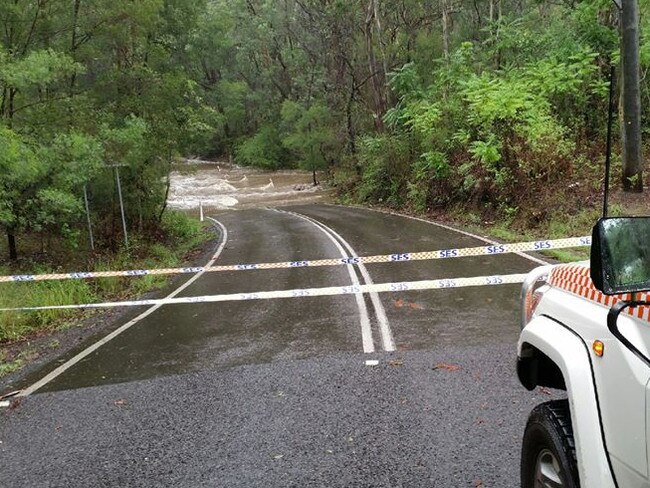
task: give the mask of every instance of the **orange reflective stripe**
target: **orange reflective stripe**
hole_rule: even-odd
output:
[[[590,277],[590,268],[582,265],[561,265],[555,267],[551,272],[549,280],[549,284],[557,288],[560,288],[594,302],[608,307],[612,306],[620,300],[631,300],[631,294],[629,293],[611,296],[605,295],[594,287],[593,283]],[[628,308],[624,312],[631,316],[650,322],[650,306],[640,306],[632,309]],[[644,293],[640,295],[640,300],[645,301],[650,301],[650,294]]]

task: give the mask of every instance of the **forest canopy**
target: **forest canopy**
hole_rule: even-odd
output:
[[[462,202],[507,217],[523,212],[542,219],[531,207],[530,196],[579,182],[586,192],[599,188],[606,125],[609,66],[619,64],[619,11],[611,0],[538,1],[530,0],[77,0],[14,0],[0,3],[0,226],[6,232],[12,257],[16,257],[15,236],[26,232],[57,232],[78,245],[83,224],[85,187],[103,245],[118,245],[120,229],[113,166],[119,165],[129,224],[141,231],[158,223],[164,212],[170,165],[179,156],[233,157],[236,162],[273,169],[296,168],[325,172],[339,190],[355,200],[423,210]],[[650,66],[650,45],[643,36],[650,4],[641,0],[641,69],[644,76]],[[648,77],[642,76],[642,128],[647,128]]]

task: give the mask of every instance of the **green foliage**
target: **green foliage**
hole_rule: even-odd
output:
[[[244,164],[258,166],[269,169],[277,169],[281,167],[285,158],[286,151],[282,144],[281,136],[277,127],[271,125],[267,125],[260,128],[257,133],[240,144],[236,153],[236,159]]]
[[[23,366],[24,362],[23,358],[19,357],[13,360],[8,360],[5,354],[0,351],[0,378],[13,372],[19,369]]]
[[[137,165],[143,161],[147,155],[148,147],[146,135],[148,130],[148,126],[145,120],[134,116],[128,116],[121,127],[111,127],[104,125],[101,129],[101,138],[103,142],[105,154],[108,161],[114,164]]]
[[[605,123],[608,65],[618,60],[617,16],[611,0],[583,0],[579,2],[455,2],[448,16],[440,16],[445,5],[419,1],[377,2],[369,18],[368,3],[357,0],[328,2],[199,0],[87,1],[77,2],[17,0],[0,4],[0,26],[4,33],[0,46],[0,141],[6,149],[0,156],[0,225],[7,233],[62,231],[73,246],[82,243],[81,190],[88,188],[93,220],[97,222],[99,247],[116,250],[121,239],[113,173],[104,166],[119,162],[129,230],[144,233],[160,227],[171,162],[180,155],[234,156],[238,162],[273,169],[296,167],[338,175],[337,185],[364,200],[425,209],[459,203],[504,214],[523,208],[526,196],[572,175],[586,176],[592,171]],[[644,73],[650,64],[650,43],[641,35],[641,60]],[[648,29],[650,2],[641,0],[642,31]],[[649,98],[650,77],[643,78],[643,98]]]
[[[202,232],[202,226],[200,222],[187,216],[186,214],[176,211],[169,211],[164,214],[162,222],[162,230],[168,237],[171,242],[190,242],[199,237]],[[155,250],[159,248],[154,248]]]
[[[298,166],[309,171],[323,170],[327,168],[329,162],[334,162],[338,151],[338,147],[332,126],[332,117],[330,111],[324,104],[316,103],[306,109],[296,102],[286,101],[282,105],[281,111],[283,139],[282,143],[294,156],[298,161]]]
[[[23,58],[11,58],[0,50],[0,81],[4,86],[21,90],[25,90],[33,87],[44,88],[74,73],[83,73],[83,66],[73,61],[68,55],[49,49],[30,52]]]
[[[441,152],[432,151],[422,154],[421,157],[413,164],[413,177],[415,181],[426,181],[432,178],[439,179],[446,179],[450,174],[451,168],[445,154]]]
[[[408,140],[404,138],[395,136],[379,136],[377,137],[367,137],[361,140],[359,157],[363,170],[361,183],[358,192],[360,200],[369,202],[384,203],[391,206],[399,206],[404,202],[403,193],[406,186],[403,176],[408,168],[411,155]]]
[[[13,283],[3,284],[0,296],[0,306],[4,307],[52,305],[62,305],[74,303],[88,303],[94,301],[97,297],[90,282],[81,280],[32,283]],[[56,320],[62,320],[77,315],[78,311],[64,310],[47,310],[43,311],[26,313],[22,312],[4,312],[0,318],[0,342],[14,341],[22,338],[52,324]]]
[[[101,147],[93,138],[79,133],[59,134],[52,142],[51,146],[40,146],[8,129],[0,127],[0,145],[7,149],[0,154],[0,226],[13,233],[27,230],[40,231],[47,230],[60,232],[70,237],[74,236],[69,226],[82,213],[81,188],[97,171],[100,165]]]

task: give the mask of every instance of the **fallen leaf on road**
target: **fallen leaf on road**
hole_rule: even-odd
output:
[[[484,486],[481,480],[476,480],[475,483],[475,488],[484,488]]]
[[[539,389],[541,393],[545,394],[546,395],[551,395],[552,393],[548,388],[544,387],[540,387]]]
[[[391,366],[402,366],[403,364],[403,360],[399,359],[395,359],[397,360],[392,360],[387,363]]]
[[[122,406],[128,404],[128,402],[124,399],[121,399],[114,401],[114,405],[118,406]]]
[[[413,302],[408,302],[401,299],[398,299],[394,301],[394,303],[395,307],[400,308],[404,307],[408,307],[415,310],[423,310],[424,308],[423,306],[417,303]]]
[[[433,370],[441,369],[449,371],[457,371],[461,369],[462,368],[458,365],[451,364],[445,363],[439,363],[433,366]]]

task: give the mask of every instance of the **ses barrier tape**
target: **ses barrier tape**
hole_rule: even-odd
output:
[[[360,257],[265,263],[228,265],[205,267],[166,268],[160,269],[94,272],[80,272],[53,274],[22,275],[0,276],[0,282],[27,282],[76,279],[85,279],[111,277],[132,277],[154,275],[191,274],[202,272],[212,272],[292,268],[381,263],[444,259],[488,255],[494,255],[519,252],[547,250],[591,246],[591,237],[586,237],[569,238],[554,240],[545,240],[508,244],[498,244],[469,248],[447,249],[425,252],[400,253]]]
[[[230,301],[244,301],[286,298],[297,298],[359,294],[377,292],[402,292],[418,290],[445,289],[478,286],[492,286],[519,283],[523,283],[528,274],[514,274],[508,275],[482,276],[478,277],[401,282],[329,287],[256,292],[252,293],[242,293],[144,300],[66,305],[11,308],[0,308],[0,312],[19,311],[63,310],[68,309],[91,309],[144,306],[176,304],[225,302]]]

